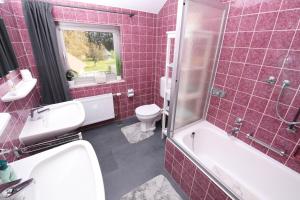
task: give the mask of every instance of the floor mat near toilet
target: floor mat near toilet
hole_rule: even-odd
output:
[[[154,135],[154,133],[153,131],[143,132],[141,131],[140,126],[141,122],[140,122],[127,126],[121,128],[121,131],[125,136],[129,143],[136,143],[148,138],[153,135]]]
[[[120,200],[182,200],[182,199],[172,186],[168,180],[168,179],[163,176],[164,175],[160,175],[155,177],[147,182],[136,188],[132,191],[122,196]]]

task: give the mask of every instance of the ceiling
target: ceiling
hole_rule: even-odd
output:
[[[74,0],[80,2],[91,3],[99,5],[110,6],[114,7],[123,8],[141,11],[157,14],[163,6],[167,0]]]

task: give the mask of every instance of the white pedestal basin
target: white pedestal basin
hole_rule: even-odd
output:
[[[93,148],[89,142],[81,140],[81,141],[72,142],[23,159],[12,163],[11,164],[17,174],[18,178],[22,178],[23,181],[34,177],[35,183],[29,186],[25,190],[20,192],[21,199],[30,200],[81,200],[85,199],[90,200],[105,200],[105,195],[102,175],[96,155]]]
[[[85,119],[85,113],[84,108],[81,102],[75,100],[56,104],[49,105],[42,108],[43,110],[49,108],[49,110],[44,112],[40,114],[40,119],[33,121],[30,116],[28,117],[24,127],[19,137],[19,138],[25,145],[29,145],[35,143],[58,136],[76,129],[80,127],[83,123]]]

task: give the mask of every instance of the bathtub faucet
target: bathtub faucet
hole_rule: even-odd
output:
[[[233,129],[229,132],[228,133],[229,136],[237,136],[238,132],[239,134],[240,129],[237,127],[233,127],[235,128],[231,128]]]

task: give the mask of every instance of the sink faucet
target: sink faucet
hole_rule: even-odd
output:
[[[0,148],[0,156],[6,156],[8,154],[13,153],[16,158],[19,158],[21,156],[20,153],[19,149],[16,147],[11,147],[13,148],[9,149]]]
[[[240,130],[241,129],[237,127],[233,127],[231,131],[227,133],[229,134],[228,135],[232,136],[237,135],[237,134]]]
[[[21,183],[21,179],[16,180],[11,182],[5,183],[0,185],[0,199],[10,199],[15,195],[17,194],[24,189],[33,183],[34,183],[34,179],[32,178],[22,182]]]
[[[39,107],[33,108],[30,110],[30,116],[32,121],[33,121],[37,120],[41,118],[40,114],[46,111],[48,111],[51,109],[49,108],[41,109],[44,107],[42,106]]]

